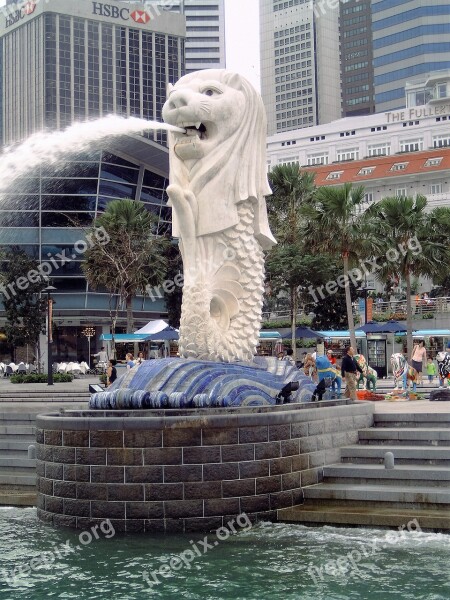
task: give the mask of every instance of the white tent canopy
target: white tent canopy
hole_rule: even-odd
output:
[[[145,326],[138,330],[133,333],[137,334],[150,334],[150,335],[158,333],[169,327],[168,323],[161,319],[159,320],[154,320],[149,322]]]

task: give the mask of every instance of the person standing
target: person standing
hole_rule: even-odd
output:
[[[126,356],[126,365],[128,370],[132,369],[135,365],[135,364],[132,353],[127,353]]]
[[[328,349],[326,353],[326,355],[332,366],[333,364],[333,367],[336,363],[336,359],[333,355],[333,353],[331,349]]]
[[[342,359],[341,374],[343,379],[345,379],[346,385],[345,396],[354,402],[358,401],[356,392],[357,388],[357,370],[361,373],[363,372],[361,368],[357,363],[353,357],[355,353],[354,347],[348,346],[346,349],[346,353]]]
[[[112,359],[109,361],[109,365],[107,371],[107,387],[109,387],[117,378],[116,360]]]
[[[422,383],[422,374],[424,362],[426,362],[427,356],[426,348],[424,346],[424,342],[425,341],[421,340],[414,345],[412,354],[411,359],[411,366],[416,370],[418,383]]]
[[[427,365],[426,370],[427,368],[427,374],[429,383],[432,383],[435,375],[437,375],[437,371],[436,366],[430,357],[427,360]]]

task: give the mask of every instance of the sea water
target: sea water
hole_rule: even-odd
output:
[[[113,524],[105,521],[100,529],[81,531],[53,528],[37,520],[36,509],[0,508],[0,600],[76,599],[81,600],[137,600],[148,599],[175,600],[266,600],[439,600],[450,599],[450,537],[445,534],[422,532],[413,526],[410,531],[324,527],[307,527],[300,525],[263,523],[243,527],[235,534],[217,536],[213,532],[205,539],[203,534],[174,535],[120,534],[114,531]]]

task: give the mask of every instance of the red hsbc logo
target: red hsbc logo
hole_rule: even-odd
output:
[[[152,18],[144,11],[138,10],[134,10],[130,15],[133,20],[137,23],[141,23],[146,24]]]
[[[8,14],[6,18],[5,26],[6,28],[17,23],[24,18],[29,15],[33,13],[36,7],[36,2],[30,0],[25,2],[21,7]]]
[[[29,15],[33,13],[36,7],[36,3],[32,1],[28,1],[24,6],[24,13],[27,15]]]

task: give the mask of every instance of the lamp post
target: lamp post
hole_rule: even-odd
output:
[[[88,340],[88,365],[90,369],[90,343],[91,337],[95,337],[95,331],[94,327],[88,326],[81,332]]]
[[[53,385],[53,368],[52,345],[53,341],[52,336],[52,328],[53,306],[53,300],[51,297],[51,293],[57,289],[53,286],[49,285],[42,290],[47,294],[47,347],[48,351],[47,353],[48,371],[47,369],[48,377],[48,386]]]

